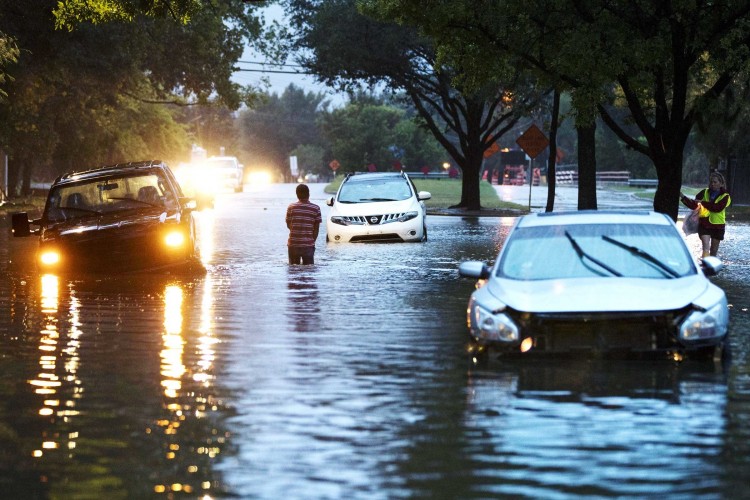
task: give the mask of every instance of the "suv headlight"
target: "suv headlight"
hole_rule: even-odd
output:
[[[728,307],[725,296],[720,302],[704,311],[692,311],[680,326],[679,335],[681,341],[691,342],[719,338],[724,336],[727,332],[729,317]]]
[[[472,300],[469,307],[469,321],[472,334],[476,337],[481,339],[505,342],[511,343],[519,341],[519,331],[518,327],[510,317],[503,312],[492,312],[482,307]]]
[[[364,225],[363,221],[356,220],[352,218],[341,216],[331,216],[330,221],[335,224],[346,226],[353,225]]]
[[[405,222],[412,219],[416,218],[419,214],[419,212],[415,211],[411,211],[405,213],[399,217],[396,221],[399,222]]]

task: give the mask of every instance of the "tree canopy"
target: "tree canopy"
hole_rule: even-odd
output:
[[[117,5],[152,9],[130,11],[129,22],[116,17],[96,18],[97,23],[79,20],[72,31],[56,29],[54,13],[64,4],[51,0],[31,0],[27,2],[0,1],[0,31],[17,44],[19,51],[16,60],[5,64],[4,71],[10,76],[2,85],[8,96],[0,105],[0,148],[11,156],[9,185],[27,191],[34,171],[54,173],[105,163],[157,157],[168,160],[189,149],[192,124],[178,121],[180,110],[186,106],[213,105],[234,109],[253,98],[256,89],[244,88],[232,80],[234,65],[241,56],[248,42],[260,37],[261,25],[252,7],[239,0],[218,0],[191,10],[189,18],[171,15],[177,2],[68,2],[64,5]]]
[[[576,0],[499,0],[491,2],[476,0],[454,0],[437,4],[425,0],[367,0],[390,18],[414,24],[433,39],[441,51],[453,57],[462,57],[469,72],[480,78],[492,70],[494,61],[520,58],[558,87],[570,90],[577,110],[585,121],[592,122],[594,109],[601,114],[607,124],[627,146],[649,157],[654,165],[659,181],[653,208],[677,218],[684,149],[693,125],[714,105],[733,79],[747,74],[750,9],[749,2],[713,2],[709,0],[661,2],[646,0],[594,0],[583,2]],[[613,108],[628,109],[624,121],[616,119]],[[625,124],[636,124],[637,134],[630,133]]]
[[[479,182],[484,153],[500,137],[514,126],[521,116],[538,102],[539,95],[520,75],[516,68],[506,66],[489,81],[480,84],[460,78],[463,73],[455,58],[450,65],[442,63],[430,38],[421,35],[416,29],[364,15],[357,8],[357,0],[329,0],[318,2],[289,0],[287,4],[297,33],[293,46],[303,54],[299,61],[322,81],[343,90],[349,90],[363,84],[373,86],[383,85],[394,92],[401,93],[408,98],[426,126],[463,172],[462,195],[458,206],[470,209],[480,209]]]

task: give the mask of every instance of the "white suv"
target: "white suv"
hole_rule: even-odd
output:
[[[327,203],[331,208],[326,221],[327,241],[336,242],[357,242],[377,241],[418,242],[427,239],[426,212],[423,201],[431,198],[431,193],[424,191],[418,192],[406,173],[400,173],[364,173],[348,174],[342,183],[335,197],[330,198]]]

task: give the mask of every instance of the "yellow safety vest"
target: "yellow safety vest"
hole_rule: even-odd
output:
[[[732,200],[726,192],[719,195],[714,202],[718,202],[724,198],[729,198],[726,205],[725,209],[720,212],[712,212],[702,207],[699,216],[702,217],[708,217],[709,222],[712,224],[725,224],[726,216],[726,208],[730,206]],[[710,201],[709,189],[704,189],[703,194],[703,201]]]

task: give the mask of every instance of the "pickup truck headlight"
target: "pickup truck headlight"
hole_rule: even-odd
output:
[[[518,327],[510,317],[503,312],[493,312],[484,308],[474,301],[471,301],[469,308],[469,321],[472,333],[476,337],[480,339],[498,341],[510,343],[518,342],[519,338],[519,331]]]
[[[185,243],[185,236],[182,231],[176,230],[167,233],[164,238],[164,241],[167,246],[171,248],[177,248],[182,247]]]
[[[729,317],[728,306],[725,297],[720,302],[704,311],[692,311],[680,326],[679,334],[680,340],[687,342],[694,342],[704,340],[714,339],[723,337],[727,332]]]
[[[57,250],[48,248],[40,252],[39,257],[40,263],[44,266],[51,267],[56,265],[60,263],[61,258],[60,254]]]

